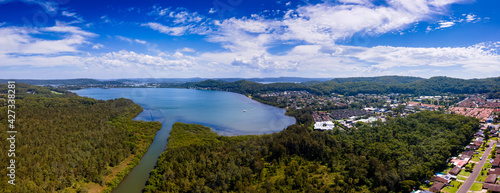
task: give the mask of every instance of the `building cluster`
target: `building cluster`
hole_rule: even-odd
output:
[[[275,102],[285,104],[287,108],[292,108],[299,109],[311,107],[318,107],[330,105],[333,105],[341,107],[347,107],[348,104],[344,103],[344,101],[340,98],[336,96],[320,96],[312,94],[306,91],[286,91],[282,92],[275,92],[263,94],[259,94],[259,96],[264,98],[267,97],[277,97]]]
[[[487,108],[478,108],[458,107],[451,107],[448,109],[456,114],[458,114],[473,117],[478,118],[480,121],[484,123],[488,121],[488,122],[492,122],[493,121],[493,117],[491,117],[491,115],[494,110],[495,109]]]
[[[500,99],[488,99],[487,100],[486,95],[471,95],[465,99],[459,102],[458,102],[457,106],[461,107],[480,108],[496,108],[500,107]]]
[[[274,97],[276,103],[284,105],[284,107],[297,109],[308,108],[312,109],[314,113],[312,115],[315,121],[314,128],[320,130],[331,130],[338,125],[344,128],[350,128],[355,127],[357,122],[371,123],[377,120],[385,121],[385,117],[395,117],[399,116],[404,117],[410,114],[426,110],[432,111],[443,110],[454,113],[478,118],[483,123],[492,123],[495,117],[491,114],[496,110],[490,107],[500,102],[500,99],[486,99],[486,95],[474,95],[424,96],[419,96],[405,95],[394,93],[385,95],[377,94],[358,94],[354,96],[345,96],[333,93],[328,96],[320,96],[304,91],[284,91],[261,94],[257,94],[262,98],[269,97]],[[451,105],[459,101],[462,98],[466,98],[453,107],[446,108],[444,105]]]

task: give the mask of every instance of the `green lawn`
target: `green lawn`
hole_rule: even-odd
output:
[[[479,154],[474,154],[472,159],[471,160],[475,162],[479,162],[481,160],[478,158],[482,156],[482,153]]]
[[[488,162],[486,162],[483,167],[483,169],[488,169],[492,167],[492,164]]]
[[[452,181],[450,184],[454,186],[454,187],[447,186],[442,189],[442,191],[451,193],[455,193],[463,183],[461,182],[456,181]]]
[[[460,175],[469,177],[468,176],[472,173],[470,172],[469,172],[464,169],[462,169],[459,174]]]
[[[474,183],[470,189],[472,191],[481,191],[482,189],[482,185],[484,184],[478,183]]]
[[[476,179],[476,181],[485,182],[483,181],[487,178],[487,173],[488,172],[484,172],[484,174],[486,174],[486,175],[479,175],[478,176]]]
[[[465,181],[468,179],[466,177],[458,176],[457,175],[457,179]]]
[[[433,182],[429,182],[431,183],[428,185],[424,183],[419,187],[420,189],[427,190],[432,186]]]

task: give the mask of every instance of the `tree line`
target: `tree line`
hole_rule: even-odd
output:
[[[233,82],[229,82],[220,80],[207,80],[199,82],[195,82],[179,84],[159,84],[160,87],[196,88],[227,91],[239,93],[247,95],[254,95],[260,93],[290,91],[299,91],[304,90],[317,95],[329,95],[333,93],[344,95],[355,95],[360,93],[367,94],[386,94],[395,93],[419,95],[437,95],[449,93],[456,94],[469,94],[484,93],[499,96],[496,93],[500,92],[500,77],[495,78],[477,79],[462,79],[446,77],[434,77],[426,79],[411,77],[387,76],[381,77],[333,79],[325,82],[304,83],[302,84],[296,83],[278,83],[264,84],[243,80]]]

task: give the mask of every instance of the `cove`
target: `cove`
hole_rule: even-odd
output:
[[[296,123],[293,117],[285,116],[285,109],[282,109],[260,103],[240,94],[230,92],[167,88],[120,88],[104,89],[90,88],[92,89],[75,90],[71,91],[81,96],[89,97],[101,100],[106,100],[120,98],[127,98],[132,100],[143,107],[144,111],[133,120],[158,121],[162,123],[162,127],[157,133],[153,142],[139,163],[124,179],[112,193],[141,193],[149,177],[149,173],[154,167],[159,157],[165,149],[170,131],[174,122],[193,123],[201,124],[211,128],[219,134],[229,136],[238,135],[266,134],[280,131],[290,125]]]

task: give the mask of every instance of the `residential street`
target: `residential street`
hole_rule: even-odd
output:
[[[490,145],[485,151],[482,156],[482,159],[478,162],[473,170],[473,171],[462,186],[461,186],[457,192],[458,193],[467,193],[468,191],[471,187],[480,173],[483,166],[486,163],[488,156],[490,153],[492,149],[495,142],[492,142],[488,145]]]

